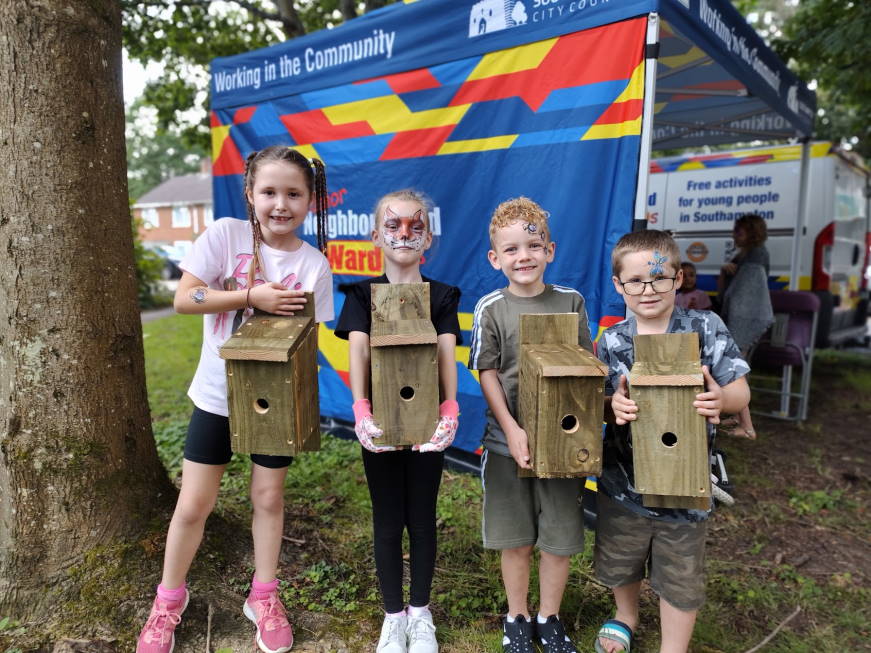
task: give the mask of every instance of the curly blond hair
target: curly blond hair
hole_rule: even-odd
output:
[[[496,232],[500,229],[507,227],[516,222],[523,222],[535,226],[538,233],[542,234],[546,242],[550,242],[550,231],[548,223],[549,214],[536,202],[526,197],[522,196],[510,199],[498,205],[494,211],[490,221],[489,232],[491,247],[494,246],[494,239]]]

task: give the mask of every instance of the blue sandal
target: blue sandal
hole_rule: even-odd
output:
[[[624,653],[630,653],[633,631],[624,623],[615,619],[607,619],[597,633],[595,644],[595,651],[598,653],[606,653],[599,642],[599,638],[609,639],[623,646]]]

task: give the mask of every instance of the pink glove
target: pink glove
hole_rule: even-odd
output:
[[[440,418],[434,434],[428,443],[412,446],[412,450],[423,452],[438,452],[443,451],[453,442],[458,426],[459,404],[454,400],[447,400],[442,402],[439,408],[439,412]]]
[[[392,446],[379,446],[374,444],[373,439],[378,438],[383,436],[383,431],[378,427],[373,418],[371,411],[371,405],[368,399],[361,399],[354,402],[352,406],[355,419],[355,433],[362,446],[368,450],[377,453],[389,451],[394,451],[396,448]]]

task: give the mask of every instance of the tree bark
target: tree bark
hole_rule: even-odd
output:
[[[26,622],[76,592],[66,571],[88,552],[137,535],[154,507],[171,499],[172,490],[155,450],[146,395],[140,318],[137,306],[130,212],[127,197],[121,69],[120,5],[116,0],[0,0],[0,78],[4,82],[0,105],[0,551],[0,613]]]

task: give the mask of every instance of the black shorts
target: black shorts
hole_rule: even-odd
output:
[[[188,428],[184,451],[184,458],[192,462],[210,465],[225,465],[231,460],[232,454],[229,427],[229,417],[213,414],[195,407]],[[263,467],[276,469],[289,466],[293,462],[293,457],[252,454],[250,456],[252,462]]]

